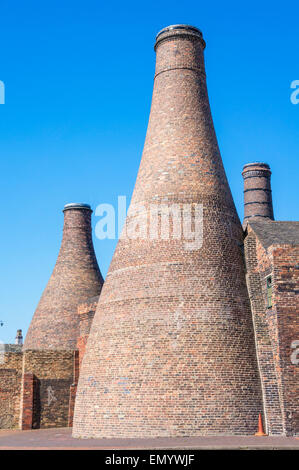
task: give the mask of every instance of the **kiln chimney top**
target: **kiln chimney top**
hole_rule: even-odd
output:
[[[175,30],[183,30],[189,32],[195,33],[201,37],[202,37],[202,32],[197,28],[193,26],[184,24],[178,24],[174,25],[171,25],[164,28],[157,34],[156,39],[163,33],[165,32],[169,32]]]
[[[253,162],[251,163],[245,164],[243,168],[243,171],[246,169],[244,168],[253,167],[251,166],[264,168],[266,169],[270,169],[270,167],[268,163],[262,162]]]
[[[262,162],[252,162],[244,165],[242,173],[244,181],[244,216],[243,227],[245,230],[249,219],[256,218],[262,218],[272,220],[274,220],[271,185],[271,170],[269,164]]]
[[[201,31],[197,28],[193,26],[184,24],[178,24],[174,25],[170,25],[160,30],[156,37],[155,49],[160,41],[178,36],[178,37],[187,36],[199,39],[201,40],[203,47],[205,47],[205,42],[203,39],[203,35]]]
[[[69,210],[73,209],[86,210],[90,210],[92,212],[91,206],[89,204],[83,203],[69,203],[64,206],[63,212]]]

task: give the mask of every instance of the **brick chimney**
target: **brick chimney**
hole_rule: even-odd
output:
[[[79,332],[79,321],[77,313],[78,304],[89,298],[100,294],[103,283],[103,279],[99,269],[92,242],[91,217],[92,210],[88,204],[72,203],[64,206],[64,225],[62,242],[57,261],[49,281],[43,293],[28,330],[24,344],[24,349],[75,349]]]
[[[23,338],[22,331],[23,330],[19,329],[18,328],[15,340],[15,344],[18,345],[23,345]]]
[[[254,335],[241,248],[243,234],[222,163],[211,115],[207,91],[203,51],[205,46],[201,31],[189,25],[174,25],[161,30],[156,39],[156,69],[151,110],[143,154],[125,227],[134,227],[134,214],[137,206],[148,229],[150,222],[149,212],[153,206],[157,210],[161,227],[166,208],[185,213],[185,208],[203,213],[203,220],[197,219],[203,230],[202,244],[187,245],[185,234],[174,232],[167,238],[164,233],[153,239],[151,229],[139,232],[141,236],[122,236],[118,242],[92,324],[80,375],[76,402],[73,433],[75,437],[134,438],[189,436],[224,434],[253,434],[256,430],[256,420],[261,408],[261,393],[254,341]]]
[[[243,228],[245,229],[249,220],[249,219],[256,218],[274,220],[271,186],[271,171],[269,165],[266,163],[255,162],[244,165],[242,174],[244,181],[244,215]]]

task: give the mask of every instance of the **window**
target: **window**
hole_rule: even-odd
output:
[[[272,307],[272,277],[270,276],[266,278],[267,288],[267,307],[270,308]]]

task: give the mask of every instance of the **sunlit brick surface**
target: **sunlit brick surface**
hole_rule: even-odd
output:
[[[290,436],[299,435],[299,412],[298,407],[299,385],[299,366],[295,347],[299,345],[299,305],[298,301],[299,283],[299,222],[275,221],[268,219],[251,220],[248,221],[245,243],[245,250],[248,286],[255,328],[260,369],[263,386],[264,414],[267,433],[274,435],[282,434]],[[270,275],[272,280],[272,305],[270,308],[267,301],[267,279]]]

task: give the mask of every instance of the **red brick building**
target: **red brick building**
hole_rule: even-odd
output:
[[[245,251],[247,274],[247,283],[255,329],[257,352],[263,392],[264,414],[266,429],[269,434],[299,435],[299,411],[298,407],[299,389],[299,273],[299,222],[280,222],[255,218],[249,221],[245,233]]]
[[[245,165],[242,173],[244,180],[244,241],[247,283],[253,319],[257,352],[263,395],[263,402],[265,426],[269,434],[297,435],[299,431],[299,411],[298,407],[299,389],[299,323],[298,319],[299,309],[299,222],[287,222],[274,221],[270,178],[271,174],[269,164],[257,162]]]

